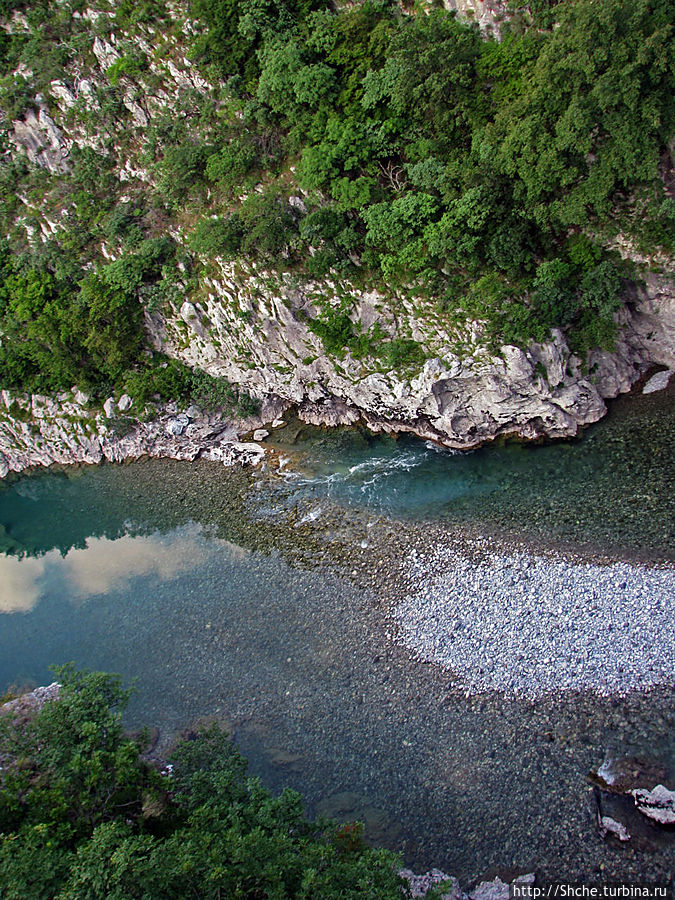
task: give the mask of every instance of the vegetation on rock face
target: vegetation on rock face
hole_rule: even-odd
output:
[[[554,326],[566,329],[578,354],[614,343],[614,316],[633,269],[607,248],[615,235],[627,236],[639,250],[675,250],[675,204],[665,185],[672,182],[675,124],[674,6],[667,0],[542,0],[527,5],[516,3],[499,42],[440,8],[371,0],[337,9],[325,0],[190,0],[189,14],[152,0],[142,5],[100,3],[93,17],[78,2],[3,0],[0,13],[9,28],[0,32],[0,105],[5,112],[1,181],[0,232],[6,235],[0,292],[0,362],[3,386],[53,389],[78,383],[102,392],[129,382],[151,365],[143,357],[143,309],[152,312],[199,292],[212,258],[257,260],[268,268],[291,269],[298,278],[338,278],[411,297],[423,292],[446,320],[480,319],[488,344],[545,340]],[[66,171],[50,175],[9,153],[10,119],[49,109],[68,134],[84,136],[69,152]],[[320,313],[311,326],[330,355],[368,355],[377,347],[342,308]],[[207,80],[172,82],[163,63],[168,53],[189,55]],[[400,336],[381,358],[393,367],[423,358],[425,350]],[[99,64],[92,50],[94,37],[114,55]],[[74,96],[59,112],[61,85]],[[74,66],[93,75],[84,90]]]
[[[146,737],[133,739],[124,733],[120,716],[130,694],[116,677],[99,673],[83,673],[66,666],[56,672],[62,684],[59,700],[46,703],[38,713],[17,722],[12,714],[0,717],[0,892],[5,900],[130,900],[134,898],[276,898],[346,898],[399,899],[403,896],[395,854],[365,847],[358,826],[339,826],[328,821],[310,822],[304,817],[300,795],[287,789],[277,798],[246,773],[246,763],[225,734],[214,727],[180,743],[172,756],[173,768],[170,778],[141,754]]]

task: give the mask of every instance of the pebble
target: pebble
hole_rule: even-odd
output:
[[[675,631],[675,570],[617,562],[607,565],[577,562],[560,556],[539,556],[529,552],[516,553],[483,551],[478,558],[448,553],[442,545],[425,554],[411,554],[406,568],[410,586],[404,598],[390,612],[398,627],[396,639],[425,661],[437,664],[461,677],[467,695],[495,691],[535,698],[547,693],[590,689],[605,696],[672,683],[675,676],[672,636]]]

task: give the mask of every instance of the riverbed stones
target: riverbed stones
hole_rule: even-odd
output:
[[[466,696],[491,691],[534,698],[553,692],[589,689],[606,696],[671,683],[675,677],[675,661],[669,641],[662,638],[675,630],[675,570],[619,563],[599,565],[528,553],[511,554],[492,552],[488,542],[476,542],[474,555],[445,554],[442,545],[428,555],[411,557],[408,568],[406,597],[391,611],[399,640],[423,660],[433,662],[454,673],[463,681]]]
[[[372,800],[358,793],[350,791],[343,791],[329,796],[320,801],[316,807],[317,813],[340,822],[347,822],[360,821],[364,823],[364,835],[368,842],[376,845],[395,846],[399,829],[391,816],[384,810],[374,804]]]

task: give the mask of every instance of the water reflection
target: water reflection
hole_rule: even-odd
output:
[[[27,559],[23,560],[13,557],[0,557],[0,613],[26,612],[32,609],[40,598],[41,588],[39,582],[44,573],[46,563],[45,559]]]
[[[0,556],[0,613],[29,612],[40,598],[46,583],[53,587],[57,583],[63,597],[78,602],[113,591],[127,589],[135,577],[152,577],[155,581],[164,582],[203,565],[214,548],[206,545],[201,537],[202,529],[196,526],[189,530],[163,536],[158,533],[149,536],[127,535],[114,539],[92,537],[85,540],[83,548],[72,548],[63,555],[55,548],[36,558],[26,557]],[[244,549],[224,540],[217,540],[215,544],[223,562],[242,558],[247,554]]]
[[[162,753],[176,733],[200,717],[215,717],[233,731],[253,770],[276,790],[288,785],[302,790],[311,811],[365,818],[372,837],[391,841],[416,868],[438,865],[468,881],[492,865],[511,865],[582,880],[600,862],[619,879],[655,878],[673,864],[671,847],[655,848],[653,857],[622,856],[598,838],[584,775],[608,754],[656,754],[675,764],[672,692],[634,693],[619,701],[570,692],[531,703],[499,695],[470,698],[449,689],[447,675],[409,660],[409,651],[392,643],[373,596],[336,577],[328,567],[310,571],[284,561],[284,541],[303,541],[303,530],[249,518],[245,478],[211,463],[184,464],[158,461],[27,479],[0,492],[0,517],[9,539],[35,555],[3,560],[0,576],[5,606],[16,613],[0,616],[0,690],[12,682],[46,683],[49,664],[74,660],[77,665],[118,672],[139,682],[130,712],[130,724],[158,726]],[[357,526],[371,520],[350,514],[339,520],[354,540]],[[389,522],[373,525],[388,534]]]

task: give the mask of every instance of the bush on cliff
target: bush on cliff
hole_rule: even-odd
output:
[[[400,900],[402,895],[395,854],[365,847],[354,827],[306,820],[299,795],[287,789],[277,798],[246,773],[246,763],[224,733],[214,727],[177,746],[172,777],[165,776],[141,754],[144,738],[132,739],[122,729],[121,714],[130,695],[117,677],[99,673],[84,673],[67,666],[56,671],[62,686],[59,700],[46,703],[34,717],[20,723],[8,715],[0,718],[0,890],[3,900],[119,900],[177,898],[288,898]]]

